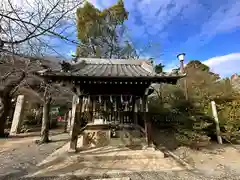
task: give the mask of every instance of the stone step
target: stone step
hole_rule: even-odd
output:
[[[59,159],[65,158],[69,157],[69,155],[78,157],[78,161],[84,161],[82,160],[89,161],[93,161],[93,160],[97,161],[110,160],[125,159],[146,158],[153,159],[164,158],[164,154],[160,151],[159,150],[155,151],[151,150],[142,150],[142,146],[109,146],[94,148],[81,149],[77,154],[73,153],[68,154],[68,151],[70,144],[68,143],[63,146],[63,147],[58,149],[41,162],[36,165],[39,166],[44,166],[52,164],[59,161]],[[81,138],[79,138],[79,142],[81,145]],[[137,149],[139,150],[134,150]]]
[[[142,172],[154,172],[158,171],[165,172],[179,171],[185,169],[172,159],[171,158],[155,159],[134,159],[116,160],[94,161],[80,161],[76,158],[72,158],[67,160],[60,162],[46,168],[44,168],[28,177],[30,177],[65,176],[73,175],[79,177],[95,177],[95,178],[107,176],[113,177],[118,174],[125,176],[129,173]]]
[[[177,163],[174,159],[170,158],[164,158],[164,155],[161,151],[157,150],[148,149],[144,150],[133,150],[127,147],[106,146],[97,148],[83,149],[76,153],[67,153],[64,147],[51,155],[47,158],[43,162],[39,164],[41,167],[39,171],[29,176],[30,177],[62,176],[66,176],[73,175],[79,177],[95,177],[93,178],[106,177],[102,175],[107,175],[111,177],[117,177],[113,174],[121,174],[126,177],[126,173],[144,172],[143,171],[149,172],[156,171],[169,171],[182,170],[182,166]]]
[[[134,159],[162,159],[164,158],[164,154],[160,151],[156,150],[157,151],[151,150],[128,150],[130,149],[125,150],[115,149],[117,150],[110,149],[112,150],[99,151],[90,153],[88,152],[79,152],[78,155],[77,159],[80,161],[96,161],[115,160]]]
[[[134,145],[145,146],[146,144],[146,139],[144,138],[130,138],[132,139],[128,138],[111,138],[110,141],[109,145],[111,146],[115,146],[128,145]]]
[[[92,179],[95,180],[132,180],[128,177],[122,177],[118,178],[104,178]]]

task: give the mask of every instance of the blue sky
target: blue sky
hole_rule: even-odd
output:
[[[127,32],[127,36],[132,42],[135,48],[140,52],[142,57],[153,57],[156,59],[156,63],[162,63],[166,66],[166,70],[173,68],[179,65],[176,55],[182,52],[186,53],[186,63],[192,59],[200,60],[211,67],[212,71],[218,73],[223,77],[230,76],[234,73],[240,73],[240,0],[153,0],[125,0],[125,6],[129,14],[129,18],[126,22]],[[116,2],[116,0],[88,0],[98,8],[102,9],[110,6]],[[152,46],[149,48],[145,48],[150,45]],[[72,50],[75,51],[74,47]]]

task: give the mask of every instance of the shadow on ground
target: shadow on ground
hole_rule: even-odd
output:
[[[123,160],[127,157],[123,156],[106,156],[106,153],[110,153],[108,152],[115,153],[119,153],[125,151],[126,151],[126,149],[122,149],[121,146],[113,148],[104,148],[108,146],[104,146],[99,148],[94,147],[90,148],[78,148],[77,153],[73,152],[71,153],[67,152],[67,151],[52,160],[49,161],[40,166],[41,168],[45,168],[50,166],[63,163],[66,159],[67,156],[78,156],[77,159],[78,163],[84,161],[84,155],[98,155],[96,156],[94,158],[94,160],[104,159],[105,160]],[[142,147],[137,146],[139,145],[133,146],[127,146],[128,150],[140,150]],[[78,164],[77,168],[84,168],[79,165]],[[80,157],[78,153],[82,153]]]
[[[169,172],[157,171],[152,171],[150,172],[144,171],[142,172],[133,172],[127,173],[129,172],[124,173],[108,174],[105,173],[101,175],[97,175],[77,176],[73,175],[63,176],[54,176],[34,177],[19,177],[23,175],[19,173],[13,173],[3,177],[0,176],[0,178],[3,178],[3,180],[9,180],[7,179],[16,180],[64,180],[89,180],[94,179],[109,178],[113,178],[128,177],[132,180],[142,180],[149,179],[154,180],[165,179],[169,179],[173,180],[178,179],[187,179],[192,178],[203,179],[207,177],[198,172],[191,171],[185,172],[187,171],[173,171]]]
[[[179,144],[175,137],[174,132],[172,129],[168,129],[160,130],[162,129],[153,128],[152,131],[152,136],[154,144],[160,149],[165,148],[171,151],[176,150],[179,146]]]

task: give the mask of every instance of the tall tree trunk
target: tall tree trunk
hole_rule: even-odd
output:
[[[64,133],[68,132],[67,131],[68,119],[68,117],[69,111],[67,111],[64,115]]]
[[[50,100],[49,98],[44,102],[43,109],[42,125],[41,132],[41,138],[40,143],[45,143],[49,142],[49,135],[50,119],[50,114],[49,116],[50,110]]]
[[[11,100],[8,100],[10,99],[6,96],[2,96],[3,93],[0,92],[0,137],[4,137],[5,135],[4,131],[7,119],[9,114],[9,110],[11,106]]]

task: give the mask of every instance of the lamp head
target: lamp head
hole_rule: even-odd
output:
[[[178,54],[177,57],[179,61],[184,61],[185,55],[185,53],[180,53],[182,54]]]

